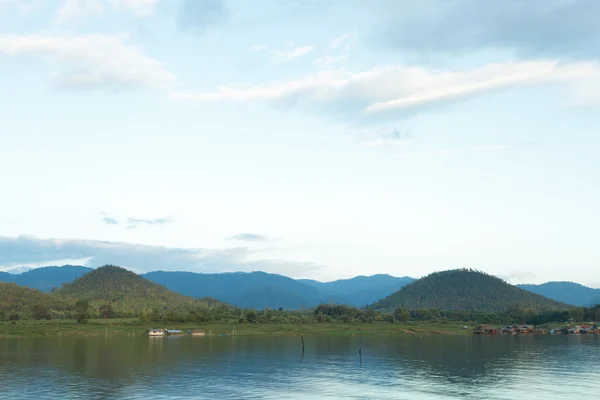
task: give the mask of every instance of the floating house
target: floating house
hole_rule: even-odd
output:
[[[182,330],[174,329],[166,329],[165,331],[168,336],[180,335],[184,335],[184,333]]]
[[[483,334],[492,335],[499,334],[499,330],[496,328],[490,325],[479,325],[477,329],[476,334]]]
[[[511,326],[507,326],[501,329],[501,333],[504,334],[515,335],[516,333],[515,329]]]
[[[148,336],[165,336],[165,330],[163,329],[149,329],[148,332]]]
[[[583,334],[592,333],[594,332],[594,330],[592,326],[585,325],[581,325],[579,331],[579,333]]]
[[[205,336],[205,332],[204,330],[196,329],[198,330],[193,330],[189,331],[189,334],[192,336]]]

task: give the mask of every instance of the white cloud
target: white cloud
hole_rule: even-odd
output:
[[[291,276],[305,276],[307,272],[319,270],[323,267],[312,263],[262,258],[263,250],[252,250],[246,247],[232,247],[220,249],[192,248],[173,248],[130,243],[72,239],[44,239],[28,236],[10,237],[0,236],[0,267],[11,268],[15,266],[35,266],[52,264],[59,260],[79,260],[90,266],[114,264],[139,272],[146,272],[154,270],[184,270],[198,272],[253,271],[259,270],[267,272],[279,273]]]
[[[175,77],[159,62],[143,55],[138,49],[126,45],[122,37],[96,34],[72,37],[36,35],[0,35],[0,52],[12,56],[27,56],[57,62],[61,67],[60,72],[54,78],[54,83],[61,86],[84,89],[97,88],[128,89],[144,86],[167,86],[175,82]]]
[[[155,5],[158,0],[65,0],[62,6],[57,12],[59,22],[65,22],[95,15],[103,15],[108,8],[116,10],[124,10],[130,12],[138,17],[144,17],[153,14]]]
[[[562,64],[556,61],[538,61],[534,62],[513,62],[493,64],[471,69],[454,71],[402,66],[390,66],[363,72],[350,72],[343,69],[324,71],[298,79],[253,85],[222,87],[212,92],[202,92],[172,93],[173,98],[185,100],[208,102],[220,101],[281,103],[328,112],[338,111],[364,118],[387,112],[411,112],[422,107],[473,96],[497,89],[520,85],[556,82],[583,83],[600,76],[600,66],[594,62],[578,62],[570,64]]]
[[[342,45],[344,41],[348,38],[348,34],[346,33],[345,33],[341,36],[333,39],[330,45],[331,50],[336,49]]]
[[[289,61],[308,54],[314,50],[314,46],[300,46],[302,47],[297,47],[289,51],[278,51],[274,53],[278,58]]]

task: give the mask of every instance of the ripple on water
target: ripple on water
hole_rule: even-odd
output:
[[[98,340],[93,338],[68,340],[54,338],[46,339],[7,340],[0,343],[0,377],[3,398],[12,399],[179,399],[282,399],[348,398],[353,399],[513,399],[524,394],[534,398],[559,399],[570,397],[588,397],[597,391],[600,380],[596,360],[600,359],[600,339],[595,336],[571,338],[566,336],[552,337],[519,337],[442,337],[420,338],[400,337],[364,338],[362,363],[357,353],[358,338],[306,338],[306,351],[303,357],[296,338],[229,337],[151,341],[147,338]]]

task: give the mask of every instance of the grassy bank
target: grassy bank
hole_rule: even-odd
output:
[[[266,335],[298,335],[301,331],[304,336],[349,336],[362,334],[367,335],[455,335],[472,334],[472,329],[465,329],[458,323],[441,324],[419,323],[331,323],[299,324],[241,324],[237,322],[208,324],[185,323],[150,324],[142,323],[137,319],[111,319],[107,320],[91,320],[86,324],[79,324],[75,321],[69,320],[37,321],[21,321],[14,323],[0,322],[0,338],[21,337],[106,336],[144,336],[148,328],[157,328],[180,329],[184,331],[188,329],[202,329],[213,335],[231,334],[235,327],[235,334],[239,336]]]

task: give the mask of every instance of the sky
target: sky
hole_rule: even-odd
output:
[[[114,263],[136,271],[169,270],[209,272],[262,270],[294,277],[327,280],[380,273],[419,277],[435,271],[466,267],[488,272],[514,283],[569,280],[600,288],[598,243],[600,188],[600,45],[599,2],[595,0],[507,0],[499,3],[474,0],[286,0],[0,0],[0,269],[76,263],[94,267]]]

